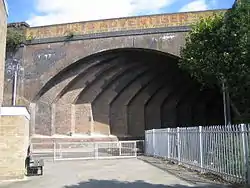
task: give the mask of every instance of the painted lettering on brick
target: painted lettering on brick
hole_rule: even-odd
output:
[[[36,64],[40,62],[46,62],[50,61],[51,62],[55,62],[65,57],[66,56],[66,52],[62,51],[58,49],[42,49],[40,50],[36,50],[33,54],[33,60],[35,64],[36,62]]]
[[[43,27],[33,28],[28,28],[26,33],[27,37],[32,33],[33,33],[34,38],[42,38],[57,37],[66,36],[65,32],[72,32],[81,35],[95,33],[107,32],[118,31],[124,31],[133,29],[154,28],[158,28],[174,26],[187,26],[197,21],[202,17],[207,17],[212,15],[216,13],[222,13],[226,11],[208,11],[206,12],[189,13],[169,14],[163,15],[145,16],[139,17],[127,18],[108,20],[104,20],[87,22],[66,24]]]
[[[101,22],[99,26],[101,31],[106,31],[107,30],[109,26],[108,27],[108,23],[102,22]]]

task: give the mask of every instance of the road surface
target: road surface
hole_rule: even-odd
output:
[[[51,188],[187,188],[193,186],[179,179],[174,176],[167,173],[149,164],[137,159],[121,159],[119,160],[104,160],[74,161],[46,162],[43,176],[31,177],[24,181],[20,181],[15,183],[0,184],[0,188],[42,188],[46,187]]]

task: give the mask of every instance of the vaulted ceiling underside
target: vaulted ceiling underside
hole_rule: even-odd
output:
[[[130,136],[135,137],[143,136],[144,130],[151,129],[182,126],[202,125],[222,123],[222,104],[220,94],[214,90],[208,90],[200,91],[199,86],[196,82],[192,81],[188,75],[180,70],[177,66],[178,58],[171,56],[171,55],[149,50],[137,49],[121,49],[123,50],[111,51],[108,53],[101,53],[91,58],[85,58],[78,61],[69,67],[67,67],[47,83],[38,94],[35,98],[36,107],[35,118],[35,133],[44,135],[61,134],[66,134],[70,132],[80,133],[84,134],[92,131],[103,134],[111,134],[122,137]]]

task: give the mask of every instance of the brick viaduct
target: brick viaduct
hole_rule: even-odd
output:
[[[181,47],[184,45],[186,32],[190,30],[190,26],[202,17],[207,17],[215,13],[225,12],[223,9],[214,11],[195,12],[146,16],[104,20],[56,25],[37,27],[30,27],[22,23],[18,24],[24,28],[27,39],[26,43],[19,48],[17,52],[8,54],[5,70],[5,82],[4,105],[11,105],[12,89],[13,59],[19,59],[21,66],[18,81],[18,104],[28,106],[31,114],[31,135],[45,135],[50,136],[56,134],[66,135],[71,132],[85,134],[93,133],[110,134],[120,137],[143,137],[145,129],[194,125],[200,125],[222,123],[222,100],[218,91],[210,90],[200,91],[197,83],[177,67]]]

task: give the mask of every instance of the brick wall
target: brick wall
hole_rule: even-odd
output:
[[[4,78],[4,73],[5,55],[6,37],[7,25],[7,16],[5,6],[3,0],[0,0],[0,106],[2,105],[3,97]]]
[[[1,153],[0,154],[0,181],[3,180],[16,179],[20,179],[24,178],[25,168],[25,159],[27,151],[29,139],[29,120],[24,116],[0,116],[0,149]]]
[[[96,33],[111,32],[118,31],[137,30],[149,28],[159,28],[181,26],[186,26],[191,25],[197,21],[201,17],[208,17],[216,13],[220,14],[226,12],[222,10],[216,10],[214,11],[205,11],[182,13],[166,14],[145,16],[133,17],[121,18],[115,19],[101,20],[85,22],[71,23],[55,25],[29,28],[26,30],[26,34],[27,38],[31,36],[37,39],[49,38],[54,37],[65,37],[72,32],[73,34],[78,35],[82,35]]]
[[[156,73],[154,71],[150,72],[145,71],[140,78],[138,77],[133,83],[129,84],[126,88],[112,104],[110,108],[111,108],[111,125],[115,125],[115,129],[120,131],[120,134],[134,134],[137,136],[143,136],[144,134],[144,127],[138,126],[139,127],[134,127],[134,131],[132,133],[128,132],[128,127],[129,125],[127,121],[128,111],[128,104],[132,97],[137,94],[137,93],[143,86],[143,85],[148,83]],[[130,123],[131,127],[134,126],[134,122]],[[134,113],[137,114],[137,113],[138,112]]]
[[[35,112],[32,112],[32,119],[35,114],[35,118],[34,124],[35,122],[35,128],[34,132],[37,134],[45,135],[50,136],[52,133],[51,125],[52,123],[52,106],[43,101],[38,101],[36,104]]]
[[[72,109],[72,105],[70,104],[66,104],[56,103],[55,105],[55,109],[53,113],[51,114],[55,116],[54,121],[55,134],[67,134],[72,131],[71,129],[71,125]]]
[[[75,133],[79,133],[84,134],[91,133],[91,122],[92,118],[91,111],[92,111],[91,106],[90,104],[78,104],[76,105],[75,106],[75,123],[74,121],[75,127]]]

